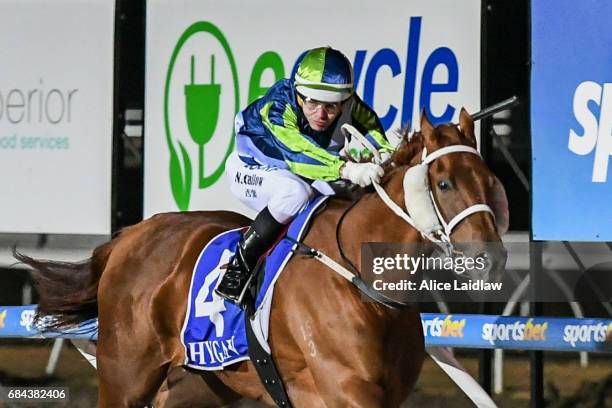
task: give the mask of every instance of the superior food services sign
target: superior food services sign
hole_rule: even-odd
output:
[[[114,0],[69,1],[65,0],[0,0],[0,111],[0,232],[110,234],[113,80]]]

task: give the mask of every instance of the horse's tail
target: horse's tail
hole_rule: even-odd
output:
[[[96,248],[90,259],[79,262],[64,262],[35,259],[20,253],[14,248],[13,255],[19,261],[33,268],[33,274],[39,296],[38,306],[35,317],[35,322],[42,322],[46,329],[61,329],[76,325],[87,320],[97,317],[97,293],[99,281],[115,242],[111,241]],[[53,318],[42,321],[46,316],[52,316]]]

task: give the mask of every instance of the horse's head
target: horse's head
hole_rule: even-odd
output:
[[[451,124],[433,126],[424,114],[421,115],[421,130],[412,135],[410,139],[405,137],[392,158],[396,165],[409,164],[412,168],[419,165],[424,183],[429,185],[438,216],[433,213],[433,219],[438,218],[445,236],[452,244],[455,250],[467,257],[485,259],[486,267],[467,271],[470,278],[499,280],[505,265],[507,254],[501,242],[500,236],[508,230],[508,205],[504,189],[500,181],[488,168],[476,150],[476,140],[474,134],[474,122],[468,113],[462,108],[460,115],[459,126]],[[409,207],[410,195],[405,183],[406,206]]]

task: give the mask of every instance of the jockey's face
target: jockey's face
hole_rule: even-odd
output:
[[[331,125],[341,112],[342,108],[342,102],[333,103],[321,102],[298,94],[299,101],[303,111],[311,128],[317,131],[324,131]]]

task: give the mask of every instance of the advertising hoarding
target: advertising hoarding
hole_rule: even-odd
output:
[[[209,209],[227,209],[249,213],[231,194],[223,174],[223,162],[233,147],[233,120],[236,113],[264,93],[276,80],[291,76],[298,58],[307,49],[328,45],[343,51],[353,63],[357,93],[378,112],[385,129],[396,128],[416,120],[421,106],[425,107],[434,121],[443,122],[457,119],[461,105],[474,112],[480,109],[480,1],[391,1],[382,6],[379,2],[361,2],[357,8],[351,1],[295,3],[267,0],[254,2],[234,0],[224,2],[155,0],[147,4],[147,17],[144,217],[166,211]],[[199,101],[185,95],[188,86],[201,88]],[[199,119],[203,126],[195,126]]]
[[[2,194],[0,200],[0,232],[23,233],[54,233],[109,234],[111,226],[111,175],[113,103],[114,0],[90,0],[86,1],[2,0],[0,4],[0,49],[3,54],[0,69],[0,181]]]
[[[578,2],[567,0],[541,0],[532,2],[532,52],[531,107],[532,127],[533,195],[532,226],[535,240],[612,241],[612,175],[609,169],[609,159],[612,152],[612,29],[608,18],[612,15],[612,3],[601,0],[589,0]]]

